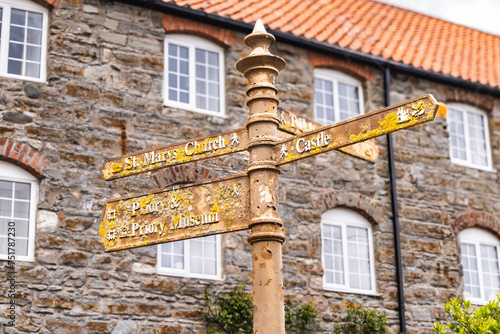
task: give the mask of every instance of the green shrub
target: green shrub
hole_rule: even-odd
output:
[[[298,305],[292,302],[293,301],[288,301],[285,305],[285,326],[287,333],[307,333],[319,331],[321,330],[321,326],[319,318],[319,312],[316,306],[311,302],[305,303],[307,304]]]
[[[335,325],[335,333],[352,334],[364,334],[387,333],[389,329],[387,319],[384,313],[378,312],[372,309],[363,309],[360,305],[348,308],[346,314],[341,318],[341,322],[342,323]]]
[[[207,330],[207,334],[217,334],[221,333],[234,334],[252,334],[253,330],[253,305],[252,298],[249,294],[245,293],[245,286],[242,282],[226,295],[220,295],[213,298],[208,290],[205,294],[205,306],[200,308],[201,315],[207,322],[211,323]]]
[[[451,333],[468,334],[481,334],[485,333],[494,334],[500,333],[500,311],[499,307],[500,299],[500,295],[497,295],[497,301],[491,301],[486,305],[476,308],[476,306],[471,307],[470,301],[455,298],[450,300],[445,306],[445,311],[453,319],[452,323],[443,324],[435,322],[434,331],[439,334],[447,334],[447,328],[453,332]]]
[[[245,293],[245,285],[241,283],[228,293],[219,295],[213,298],[208,290],[205,295],[205,305],[199,308],[202,316],[209,324],[207,331],[208,334],[253,334],[253,305],[252,298],[249,294]],[[285,306],[285,324],[287,332],[292,333],[303,333],[320,330],[319,315],[318,309],[310,302],[302,305],[297,305],[291,302],[287,302]]]

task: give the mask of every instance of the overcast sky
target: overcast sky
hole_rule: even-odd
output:
[[[500,0],[377,0],[382,2],[389,3],[396,6],[409,9],[459,24],[477,29],[486,32],[500,36]]]

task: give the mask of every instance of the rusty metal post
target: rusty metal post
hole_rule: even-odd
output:
[[[278,211],[278,179],[279,171],[275,164],[273,157],[273,150],[277,137],[277,130],[279,123],[277,112],[278,101],[277,96],[277,90],[274,84],[276,76],[285,66],[285,61],[281,58],[270,53],[269,48],[275,40],[274,36],[267,33],[259,18],[252,33],[245,38],[245,44],[252,48],[250,55],[240,60],[236,66],[237,70],[243,73],[248,80],[247,97],[247,105],[249,109],[249,118],[247,122],[247,127],[249,135],[249,144],[250,162],[247,172],[250,179],[250,220],[251,233],[247,240],[252,246],[253,294],[254,310],[254,333],[261,334],[273,333],[274,334],[285,334],[283,285],[282,274],[282,245],[285,239],[281,221]]]

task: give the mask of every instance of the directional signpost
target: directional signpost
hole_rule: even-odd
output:
[[[278,212],[278,166],[333,150],[338,150],[369,139],[433,120],[440,106],[430,94],[328,126],[305,120],[286,112],[278,113],[277,89],[274,85],[276,76],[286,66],[283,59],[270,53],[269,48],[276,39],[265,31],[262,21],[258,20],[253,32],[245,38],[245,43],[253,49],[250,55],[240,60],[235,67],[248,79],[247,102],[250,116],[246,124],[246,128],[120,157],[105,162],[102,172],[105,179],[110,180],[172,166],[247,150],[251,156],[246,175],[239,175],[215,181],[107,201],[100,223],[100,236],[107,252],[247,229],[252,229],[248,241],[252,246],[253,296],[254,308],[254,333],[285,333],[282,270],[282,245],[285,240],[282,221]],[[362,152],[354,153],[367,160],[373,159],[369,145],[361,147]]]
[[[115,199],[107,201],[105,209],[102,215],[100,228],[106,252],[134,248],[156,244],[241,230],[248,229],[249,213],[249,184],[247,175],[231,177],[218,181],[142,195]]]

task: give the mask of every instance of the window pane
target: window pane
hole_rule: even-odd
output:
[[[19,218],[29,219],[29,202],[26,202],[14,201],[14,217]]]
[[[181,74],[188,75],[189,70],[188,69],[188,62],[186,61],[180,61],[179,63],[180,69],[179,71]]]
[[[188,48],[169,43],[168,48],[168,58],[167,62],[168,66],[168,84],[169,90],[168,95],[168,99],[172,101],[177,101],[185,103],[189,103],[188,63]]]
[[[191,247],[190,252],[191,250],[191,256],[202,257],[203,255],[203,243],[197,240],[191,240]]]
[[[218,66],[218,62],[219,64],[218,58],[218,54],[213,52],[209,52],[208,55],[209,56],[208,63],[211,65],[219,67]]]
[[[28,239],[22,238],[15,238],[15,246],[14,248],[16,257],[19,256],[27,256],[28,254]],[[9,246],[8,248],[8,238],[6,237],[0,237],[0,254],[7,254]]]
[[[178,70],[178,65],[177,67],[178,62],[173,58],[169,58],[168,61],[168,67],[169,71],[173,72],[177,72]]]
[[[10,43],[9,46],[9,58],[23,59],[24,47],[24,45],[22,44],[14,43]]]
[[[15,185],[15,198],[18,199],[29,200],[30,198],[30,189],[31,185],[26,183],[22,183],[16,182]]]
[[[219,73],[218,68],[209,68],[208,71],[208,78],[210,81],[217,82],[219,81],[218,74]]]
[[[203,260],[200,258],[192,258],[191,261],[191,268],[190,268],[192,273],[203,274]]]
[[[368,290],[372,289],[371,288],[371,281],[369,276],[361,276],[361,289]]]
[[[177,80],[177,76],[174,74],[169,74],[169,87],[173,88],[177,88],[178,86]]]
[[[339,81],[338,87],[339,93],[338,91],[340,97],[341,96],[345,97],[349,96],[347,94],[347,85],[343,83],[340,83]]]
[[[12,9],[11,14],[11,24],[19,25],[23,25],[23,27],[26,23],[26,11],[16,9]]]
[[[189,102],[189,97],[188,93],[182,92],[180,94],[180,102],[187,103]]]
[[[196,83],[197,94],[200,95],[205,95],[207,93],[206,89],[206,85],[205,81],[197,80]]]
[[[356,101],[359,97],[358,96],[358,88],[356,86],[348,85],[347,86],[348,92],[348,96],[352,99],[356,99]]]
[[[469,142],[471,154],[471,163],[482,166],[488,166],[487,155],[487,147],[484,124],[484,116],[475,113],[469,112],[467,115],[469,131]]]
[[[7,254],[8,252],[8,245],[7,241],[8,241],[7,237],[4,237],[0,236],[0,254]]]
[[[162,254],[161,259],[161,266],[164,268],[171,268],[173,267],[172,262],[172,258],[170,254]]]
[[[350,279],[349,284],[351,288],[362,289],[371,289],[371,274],[370,267],[368,230],[366,228],[350,227],[348,225],[347,230],[348,256],[349,272],[349,277]]]
[[[462,255],[462,263],[464,274],[465,297],[472,297],[479,298],[481,297],[479,287],[479,278],[477,268],[477,260],[475,247],[473,244],[461,243]]]
[[[331,81],[324,81],[324,90],[328,92],[333,92],[333,82]]]
[[[29,240],[28,239],[24,239],[16,238],[16,255],[19,256],[27,256],[28,254],[28,244]]]
[[[182,241],[177,241],[172,243],[173,251],[174,254],[179,255],[183,255],[184,251],[184,242]]]
[[[168,98],[168,99],[172,101],[176,101],[177,99],[177,91],[172,89],[169,89]]]
[[[196,68],[196,77],[202,79],[206,79],[207,75],[206,74],[206,68],[202,65],[198,65],[197,63]]]
[[[8,65],[8,73],[11,74],[21,75],[22,65],[22,63],[18,61],[9,60]]]
[[[204,267],[204,274],[209,275],[216,275],[217,271],[216,265],[216,261],[214,260],[205,260]]]
[[[23,27],[11,26],[10,33],[10,41],[20,42],[24,42],[24,38],[25,30]]]
[[[36,78],[40,77],[40,64],[32,63],[26,63],[26,70],[25,75],[30,77],[34,77]]]
[[[319,122],[325,124],[330,124],[334,122],[333,105],[333,93],[332,88],[333,86],[331,81],[320,79],[315,79],[315,99],[314,103],[315,115],[315,119]]]
[[[207,109],[207,102],[205,97],[197,95],[197,102],[196,106],[201,109]]]
[[[333,262],[333,256],[325,254],[324,259],[325,260],[324,269],[328,270],[332,270],[334,269]]]
[[[465,134],[463,116],[463,112],[452,109],[449,109],[449,124],[450,140],[451,154],[452,158],[464,160],[467,160],[466,153]]]
[[[210,98],[209,101],[209,110],[211,111],[218,112],[219,110],[219,103],[218,99]]]
[[[42,27],[43,19],[43,15],[39,13],[28,12],[28,26],[41,29]]]
[[[5,181],[1,181],[0,179],[0,197],[7,198],[12,198],[13,192],[13,182]]]
[[[176,255],[174,255],[173,258],[173,268],[176,269],[184,269],[184,256]]]
[[[188,78],[184,76],[181,76],[180,79],[179,84],[179,88],[182,90],[186,90],[187,92],[188,88]]]
[[[5,217],[12,217],[12,202],[13,201],[9,200],[0,199],[0,216]]]
[[[495,298],[497,293],[500,293],[500,273],[499,268],[497,251],[497,247],[493,246],[485,245],[480,245],[481,252],[483,277],[484,289],[485,291],[484,296],[486,300],[490,300]]]
[[[41,45],[42,35],[42,31],[40,30],[28,29],[27,40],[28,43],[37,45]]]
[[[16,237],[21,237],[28,238],[29,236],[29,220],[25,220],[15,219],[13,222],[15,223],[15,227],[14,225]]]
[[[172,243],[163,243],[165,244],[161,244],[161,252],[164,253],[171,253],[172,251]]]
[[[341,227],[328,225],[323,225],[322,232],[322,243],[324,263],[323,266],[325,273],[325,279],[326,283],[337,284],[344,284],[344,272],[342,254],[342,240]]]
[[[206,61],[206,51],[198,49],[196,49],[196,62],[203,63],[207,62]]]
[[[334,273],[330,271],[325,271],[325,279],[326,283],[330,283],[333,284],[334,282]]]

